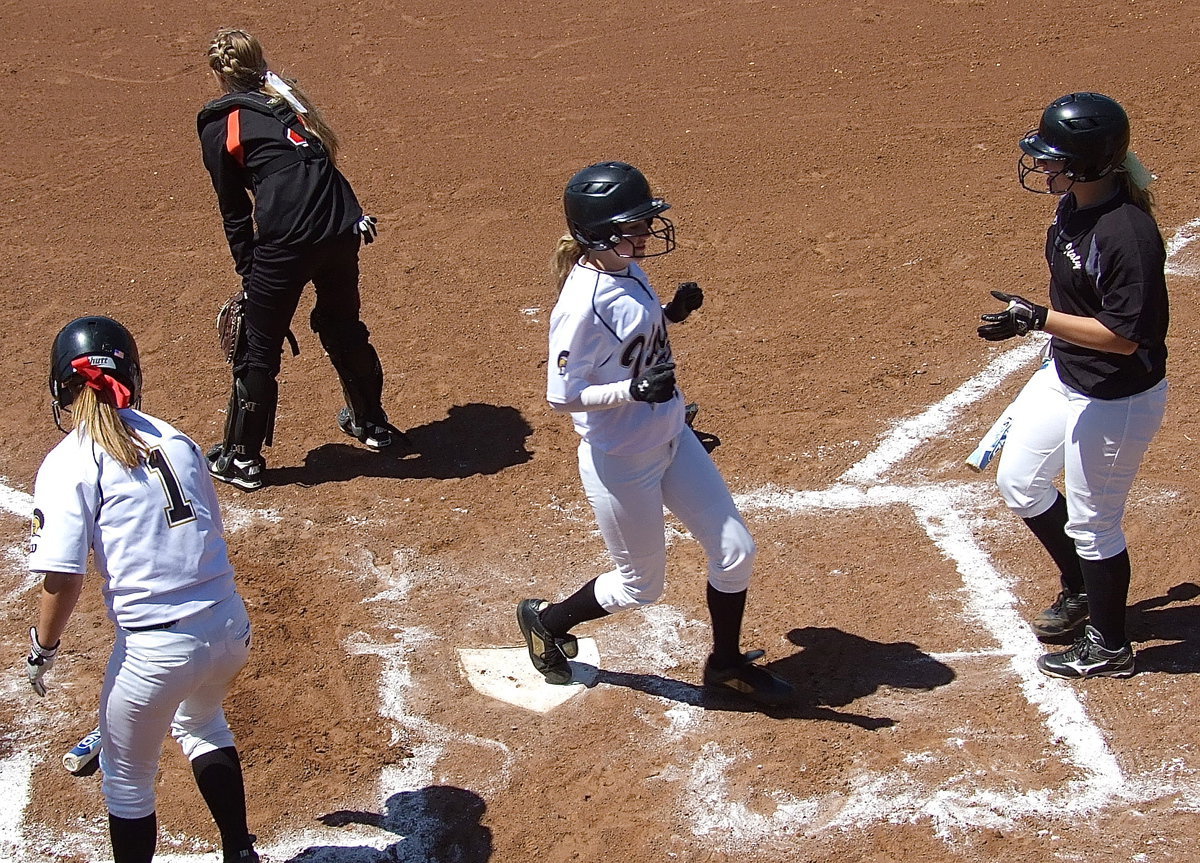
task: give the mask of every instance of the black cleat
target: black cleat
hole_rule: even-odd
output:
[[[744,653],[740,662],[730,666],[716,666],[711,654],[705,664],[703,675],[704,686],[716,691],[738,693],[753,701],[769,706],[779,706],[792,701],[796,695],[796,690],[791,684],[764,667],[754,663],[765,654],[761,649]]]
[[[265,461],[261,456],[248,459],[241,459],[232,454],[225,453],[222,445],[217,445],[208,451],[207,458],[210,474],[215,479],[238,487],[244,490],[251,491],[261,488],[264,481]]]
[[[349,408],[344,406],[338,413],[337,420],[339,427],[348,435],[363,443],[369,449],[378,451],[391,446],[398,441],[411,449],[411,444],[406,435],[398,429],[385,421],[381,422],[367,421],[361,424],[356,423]]]
[[[1089,618],[1088,598],[1085,593],[1073,594],[1063,589],[1059,594],[1051,606],[1039,613],[1030,626],[1039,638],[1049,640],[1067,639],[1078,636],[1079,631]]]
[[[1136,673],[1135,654],[1129,642],[1114,651],[1106,647],[1098,631],[1089,625],[1084,628],[1084,635],[1070,648],[1065,651],[1043,655],[1037,661],[1038,670],[1049,676],[1068,679],[1083,679],[1093,677],[1129,678]]]
[[[516,616],[533,665],[545,678],[548,683],[559,685],[570,684],[573,675],[568,659],[578,655],[577,639],[573,635],[555,636],[541,623],[540,612],[551,604],[542,599],[525,599],[518,604]]]

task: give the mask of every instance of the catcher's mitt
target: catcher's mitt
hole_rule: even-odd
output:
[[[244,334],[244,312],[245,293],[239,290],[227,301],[220,308],[217,315],[216,324],[220,348],[225,360],[232,365],[239,351]]]

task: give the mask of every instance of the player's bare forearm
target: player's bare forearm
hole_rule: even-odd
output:
[[[44,574],[43,587],[40,598],[37,630],[39,643],[48,647],[58,643],[81,594],[84,576],[79,574],[49,572]]]
[[[1136,343],[1113,332],[1097,319],[1089,316],[1078,316],[1050,310],[1043,331],[1084,348],[1125,355],[1131,355],[1139,348]]]

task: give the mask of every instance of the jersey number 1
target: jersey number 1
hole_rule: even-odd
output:
[[[184,498],[181,486],[168,459],[161,448],[155,447],[150,450],[148,461],[151,470],[157,474],[162,484],[169,503],[164,512],[170,526],[174,527],[191,521],[196,518],[194,510],[188,500]]]

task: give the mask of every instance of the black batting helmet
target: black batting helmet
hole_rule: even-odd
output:
[[[1080,92],[1066,95],[1052,102],[1044,111],[1038,128],[1027,133],[1019,142],[1023,155],[1020,164],[1022,186],[1027,175],[1038,170],[1033,161],[1038,159],[1066,162],[1062,172],[1068,178],[1077,182],[1091,182],[1102,178],[1121,166],[1127,154],[1130,136],[1129,119],[1122,106],[1110,97],[1098,93]]]
[[[665,242],[666,248],[654,255],[667,253],[675,248],[673,224],[660,214],[671,207],[665,200],[653,196],[647,179],[636,167],[620,161],[607,161],[591,165],[577,172],[567,184],[564,194],[564,211],[571,235],[585,248],[593,250],[607,250],[617,245],[622,240],[621,225],[643,221],[648,221],[651,235]]]
[[[138,351],[134,338],[126,328],[111,318],[100,316],[88,316],[76,319],[67,324],[54,339],[51,350],[49,384],[55,412],[70,405],[84,379],[73,363],[83,357],[88,358],[90,367],[100,369],[129,389],[131,403],[136,404],[141,395],[142,375]]]

